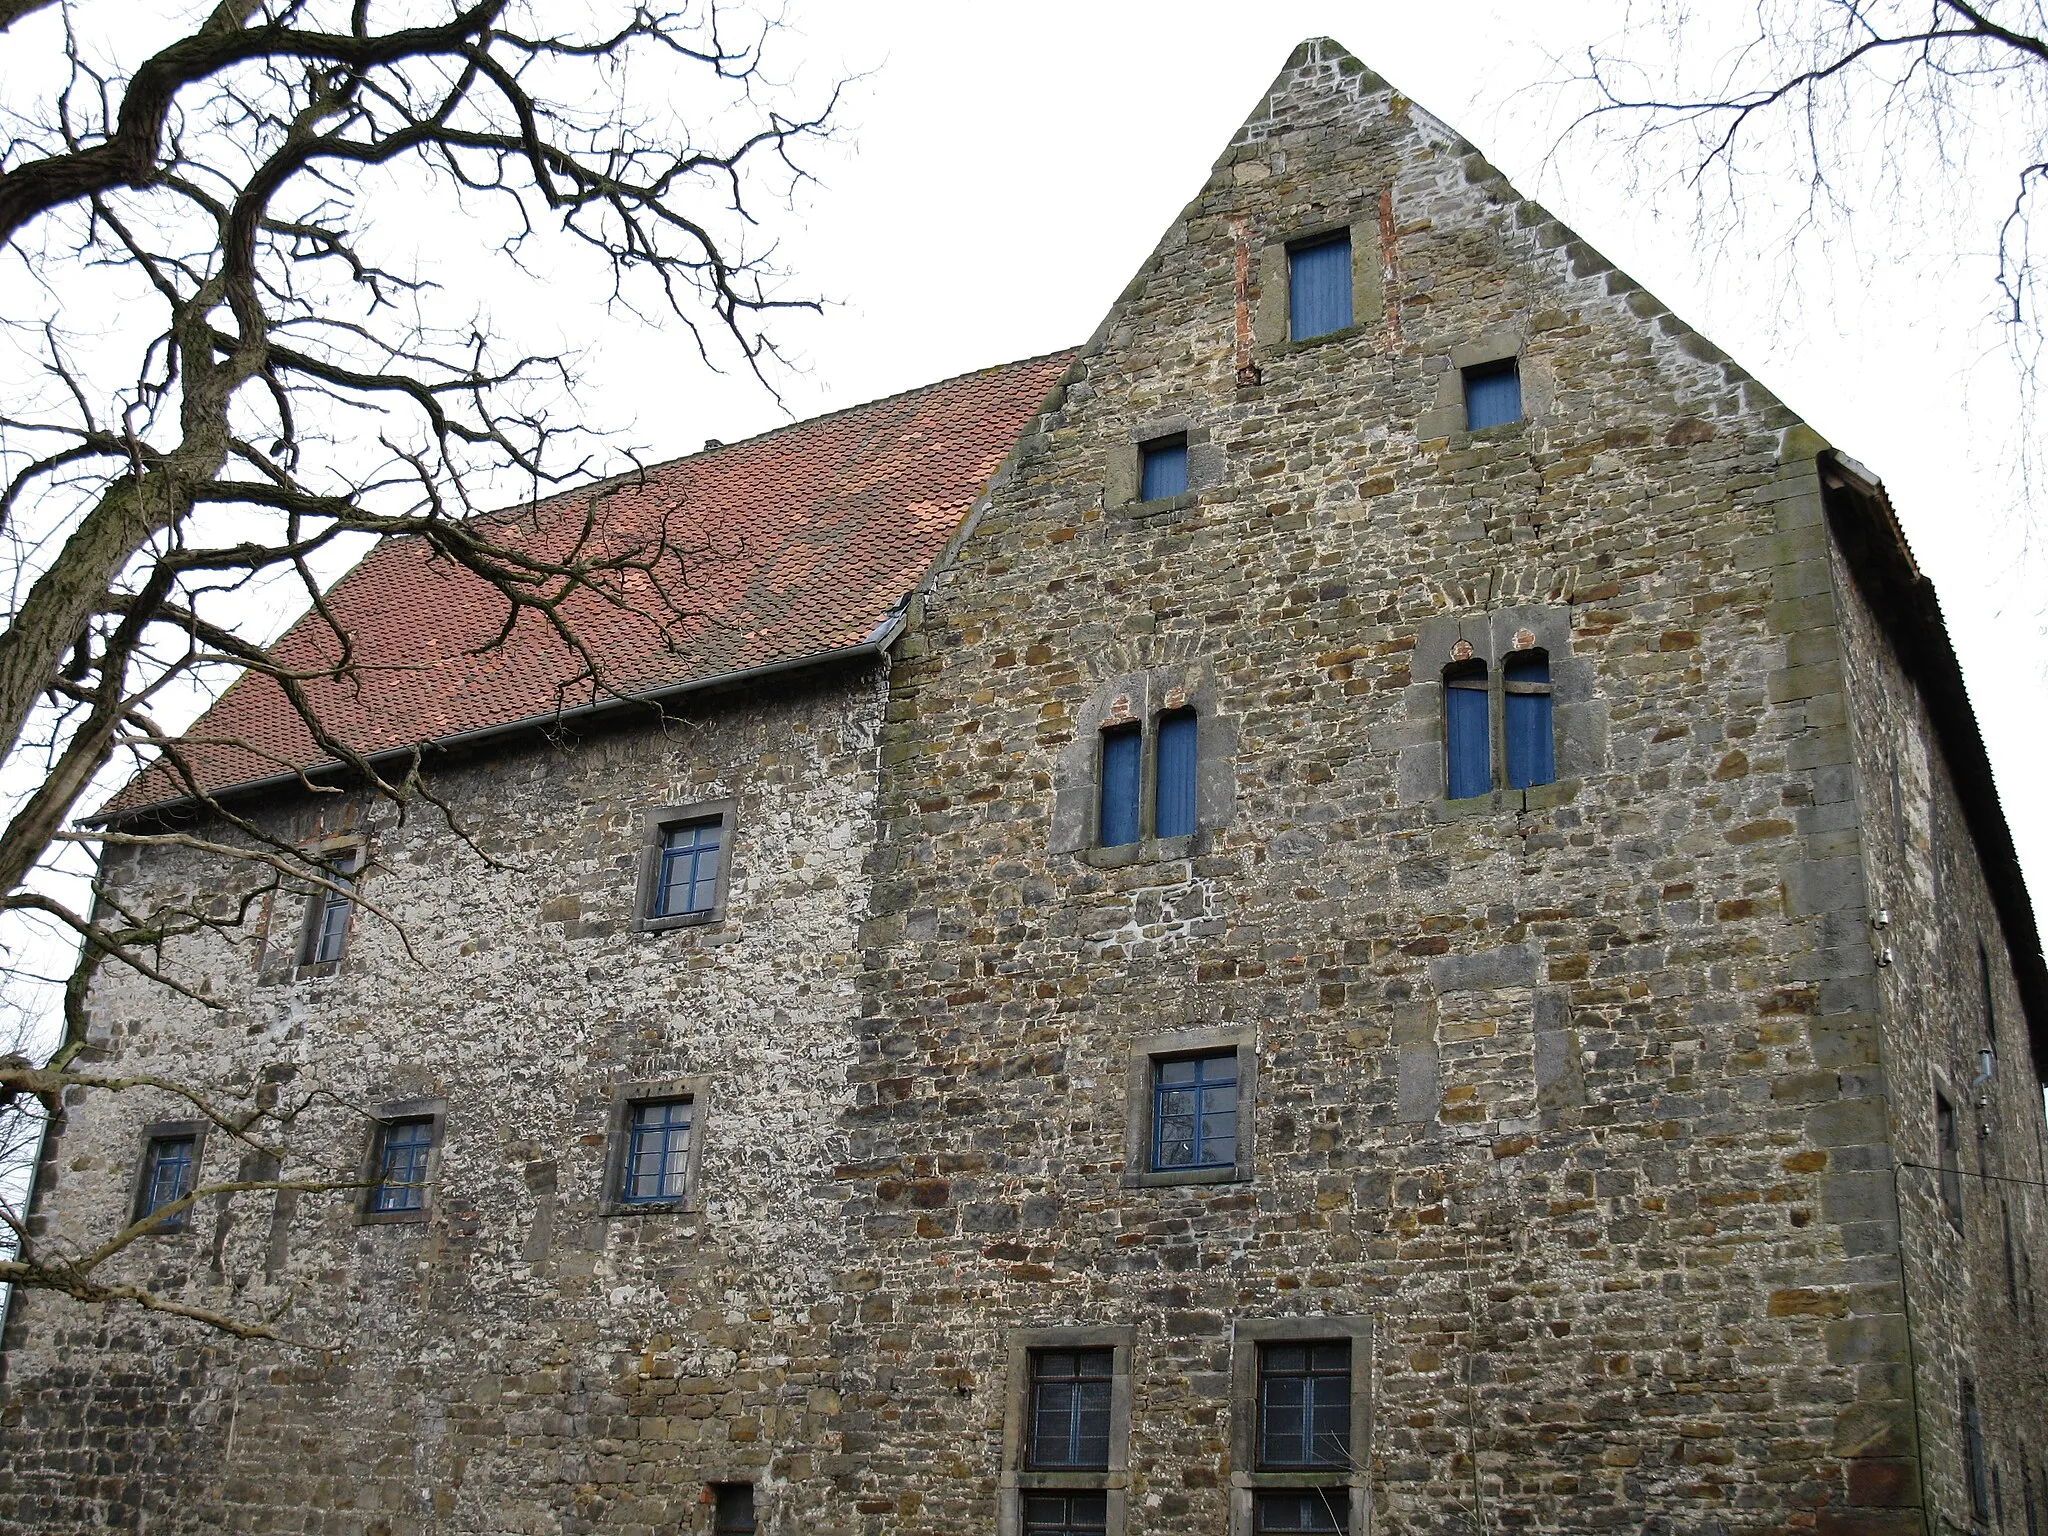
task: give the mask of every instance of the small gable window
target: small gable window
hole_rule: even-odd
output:
[[[1353,324],[1352,289],[1352,246],[1348,232],[1289,249],[1289,311],[1291,339],[1300,341],[1342,330]]]
[[[198,1138],[196,1134],[150,1135],[145,1145],[145,1159],[135,1219],[141,1222],[185,1197],[196,1185]],[[167,1232],[183,1228],[189,1211],[189,1207],[157,1222],[157,1230]]]
[[[1156,760],[1156,835],[1163,838],[1191,835],[1196,829],[1197,715],[1191,708],[1165,712],[1159,720]]]
[[[1489,794],[1492,786],[1487,665],[1484,661],[1476,659],[1452,663],[1444,673],[1444,701],[1448,798],[1463,799]]]
[[[1556,779],[1553,720],[1553,697],[1547,653],[1535,650],[1510,654],[1503,669],[1507,783],[1514,790],[1552,783]]]
[[[1100,805],[1099,832],[1102,847],[1119,847],[1139,841],[1142,740],[1142,728],[1133,722],[1110,727],[1101,733]]]
[[[1512,359],[1465,369],[1463,379],[1468,431],[1477,431],[1518,421],[1523,417],[1522,395],[1517,361]]]
[[[324,866],[324,877],[330,884],[316,888],[309,902],[306,922],[302,937],[299,964],[303,966],[330,966],[339,962],[345,951],[352,913],[355,876],[360,869],[361,850],[351,848]]]
[[[1188,491],[1188,449],[1186,435],[1176,435],[1140,445],[1140,501],[1154,501],[1181,496]]]

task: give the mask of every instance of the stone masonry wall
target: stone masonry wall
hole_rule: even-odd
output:
[[[1886,1208],[1888,1115],[1856,798],[1812,434],[1708,344],[1511,189],[1466,146],[1328,42],[1303,48],[1118,304],[965,539],[894,672],[845,1216],[872,1251],[840,1284],[859,1308],[846,1434],[864,1532],[950,1536],[998,1529],[1013,1329],[1110,1325],[1132,1330],[1126,1527],[1157,1535],[1241,1530],[1247,1467],[1233,1456],[1232,1344],[1270,1318],[1365,1319],[1372,1420],[1362,1477],[1375,1528],[1901,1533],[1921,1525],[1896,1217]],[[1578,715],[1555,787],[1453,804],[1415,764],[1440,751],[1440,677],[1417,648],[1526,626],[1563,635]],[[1173,687],[1211,699],[1235,779],[1194,838],[1076,851],[1059,817],[1080,733]],[[1251,1032],[1258,1074],[1251,1182],[1134,1188],[1123,1179],[1133,1042],[1177,1029]],[[1276,244],[1342,226],[1384,303],[1337,336],[1291,345],[1266,325]],[[1169,503],[1128,503],[1128,445],[1179,430],[1208,455],[1196,490]],[[1466,433],[1455,367],[1518,354],[1527,421]]]
[[[333,1360],[257,1344],[237,1349],[193,1326],[31,1294],[16,1298],[0,1399],[0,1530],[682,1532],[708,1529],[707,1480],[759,1481],[763,1532],[811,1532],[837,1438],[835,1209],[828,1199],[854,994],[853,937],[865,900],[881,696],[873,676],[776,685],[689,706],[668,728],[620,727],[560,747],[516,746],[439,773],[435,784],[497,867],[488,867],[433,814],[370,817],[365,897],[390,913],[411,945],[360,910],[339,975],[259,988],[255,929],[177,947],[167,958],[228,1006],[215,1015],[110,968],[92,999],[103,1068],[360,1105],[434,1094],[447,1100],[443,1149],[425,1225],[358,1225],[358,1192],[249,1197],[199,1212],[186,1234],[146,1239],[116,1267],[199,1306],[275,1309],[296,1334],[346,1345]],[[704,1075],[702,1212],[608,1217],[599,1213],[612,1082]],[[178,1115],[175,1106],[141,1093],[92,1098],[69,1114],[45,1164],[42,1209],[61,1234],[90,1244],[125,1224],[142,1124]],[[707,928],[634,931],[644,810],[729,797],[737,802],[735,864],[725,921]],[[300,1153],[325,1152],[351,1176],[367,1131],[357,1113],[316,1107],[290,1133]],[[131,897],[149,883],[232,884],[207,858],[154,852],[108,872]],[[353,829],[357,802],[278,804],[264,820],[302,840]],[[206,1178],[231,1177],[237,1161],[217,1134],[207,1146]],[[298,915],[281,904],[270,928],[288,946]]]
[[[1925,1451],[1931,1513],[1961,1528],[1973,1520],[1961,1439],[1961,1382],[1973,1380],[1985,1428],[1994,1529],[2020,1534],[2048,1519],[2048,1443],[2039,1412],[2048,1399],[2048,1348],[2041,1310],[2048,1269],[2034,1274],[2048,1252],[2048,1186],[2042,1160],[2043,1104],[2008,954],[1951,776],[1925,707],[1839,555],[1834,571],[1872,905],[1886,915],[1875,937],[1890,957],[1878,970],[1883,1072],[1890,1089],[1895,1177],[1870,1183],[1867,1199],[1902,1223],[1920,1437]],[[1946,1096],[1960,1116],[1961,1228],[1950,1219],[1941,1195],[1935,1093]],[[1994,1075],[1982,1083],[1979,1051],[1989,1043],[1997,1051]],[[1987,1007],[1984,960],[1992,989]]]

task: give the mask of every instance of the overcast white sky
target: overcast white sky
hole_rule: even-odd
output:
[[[2027,766],[2048,756],[2048,678],[2041,661],[2043,583],[2019,549],[2025,530],[2009,487],[2011,393],[1989,329],[1990,259],[1973,249],[1946,270],[1889,218],[1864,225],[1865,244],[1789,273],[1740,243],[1716,261],[1697,254],[1685,210],[1627,193],[1612,170],[1568,153],[1546,169],[1560,59],[1613,34],[1620,4],[1535,0],[1518,4],[1116,3],[1045,0],[1028,7],[899,0],[792,0],[789,51],[813,80],[840,68],[869,72],[848,101],[846,148],[824,156],[785,257],[811,289],[839,301],[823,318],[785,326],[808,369],[785,392],[798,415],[837,408],[967,369],[1057,348],[1086,338],[1301,38],[1327,33],[1475,143],[1516,182],[1730,352],[1836,444],[1886,479],[1921,563],[1938,585],[2034,891],[2048,890],[2048,797],[2028,793]],[[605,407],[637,414],[637,436],[667,454],[769,428],[781,420],[773,403],[740,379],[709,380],[672,338],[626,330],[589,316]],[[1802,285],[1804,305],[1780,301],[1787,279]]]

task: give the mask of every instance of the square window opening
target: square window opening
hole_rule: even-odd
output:
[[[633,1102],[627,1108],[626,1138],[617,1196],[621,1203],[631,1205],[671,1204],[686,1199],[695,1101],[688,1097]]]
[[[1476,431],[1520,421],[1523,417],[1523,405],[1518,363],[1514,358],[1465,369],[1462,373],[1468,431]]]
[[[1032,1470],[1103,1471],[1109,1466],[1114,1351],[1106,1347],[1074,1350],[1032,1350],[1028,1464]]]
[[[1349,1339],[1262,1344],[1259,1355],[1257,1466],[1265,1470],[1349,1468],[1351,1437],[1351,1348]]]
[[[1189,1056],[1156,1058],[1153,1067],[1153,1132],[1150,1165],[1153,1172],[1232,1168],[1237,1157],[1239,1096],[1238,1055],[1235,1049]]]
[[[1289,248],[1289,315],[1291,339],[1301,341],[1348,329],[1353,323],[1352,286],[1352,249],[1349,231]]]
[[[368,1208],[372,1214],[407,1214],[424,1212],[434,1135],[434,1122],[432,1116],[391,1119],[380,1124],[372,1172],[375,1180],[370,1192]]]
[[[1183,434],[1159,439],[1140,445],[1140,500],[1150,502],[1184,495],[1189,489],[1187,437]]]
[[[749,1483],[720,1483],[711,1485],[714,1536],[752,1536],[757,1531],[755,1486]]]
[[[145,1162],[135,1220],[145,1220],[185,1197],[196,1186],[198,1137],[190,1134],[151,1136],[145,1144]],[[191,1209],[187,1207],[158,1221],[156,1230],[167,1232],[179,1230],[186,1225]]]

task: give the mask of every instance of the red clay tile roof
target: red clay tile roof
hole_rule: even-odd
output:
[[[660,465],[646,472],[496,515],[497,537],[531,551],[559,551],[576,537],[593,505],[604,531],[643,544],[666,527],[669,546],[683,552],[680,583],[690,611],[677,623],[672,598],[636,613],[586,592],[563,605],[569,628],[602,664],[608,693],[639,693],[863,644],[922,577],[1073,357],[1069,351],[980,371]],[[548,716],[593,697],[576,656],[537,616],[523,616],[505,645],[492,646],[508,607],[494,588],[408,537],[380,543],[329,592],[328,604],[357,649],[357,676],[311,682],[306,692],[331,733],[365,754],[413,746],[478,729]],[[326,760],[274,681],[245,674],[188,730],[185,753],[208,790],[226,789]],[[275,647],[280,660],[299,668],[328,664],[337,651],[330,631],[309,613]],[[183,797],[183,786],[159,765],[132,779],[107,809],[118,813]],[[634,573],[614,581],[644,592],[650,579]]]

